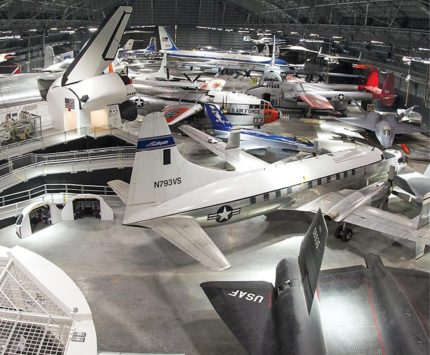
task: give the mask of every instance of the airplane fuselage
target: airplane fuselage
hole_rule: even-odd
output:
[[[361,188],[372,182],[386,178],[390,164],[400,169],[396,156],[390,156],[386,160],[380,150],[367,147],[357,150],[321,155],[316,157],[288,163],[280,162],[274,163],[263,169],[242,173],[231,173],[231,178],[221,179],[174,198],[164,203],[153,205],[149,204],[145,209],[139,208],[138,219],[132,218],[125,223],[138,225],[148,220],[176,214],[193,217],[201,226],[206,227],[236,222],[268,213],[282,208],[295,209],[325,193],[347,188]]]
[[[217,64],[218,61],[226,63],[261,66],[271,65],[271,58],[266,56],[254,55],[247,55],[236,53],[206,51],[184,50],[167,50],[167,55],[172,58],[182,61],[195,62],[207,62]],[[288,64],[284,61],[279,59],[274,63],[282,65]],[[222,67],[222,64],[218,66]],[[251,66],[250,69],[254,69]]]

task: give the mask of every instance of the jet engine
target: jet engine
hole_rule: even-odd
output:
[[[136,104],[129,100],[123,102],[118,105],[121,119],[124,120],[129,121],[133,121],[136,119],[138,114],[138,110]]]

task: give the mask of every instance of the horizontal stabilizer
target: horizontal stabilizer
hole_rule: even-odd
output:
[[[108,16],[102,24],[85,45],[63,75],[61,85],[63,86],[78,82],[82,80],[100,75],[112,62],[115,58],[125,29],[132,11],[132,7],[128,6],[119,6]]]
[[[179,129],[200,144],[216,155],[225,160],[226,162],[234,167],[236,171],[247,171],[265,167],[269,164],[245,152],[238,148],[232,149],[227,149],[227,145],[224,142],[217,140],[211,136],[197,129],[187,125],[181,125]]]
[[[216,311],[238,340],[251,355],[273,355],[277,353],[277,347],[272,310],[273,287],[271,283],[262,281],[252,281],[236,282],[205,282],[200,285]]]
[[[199,112],[203,110],[203,106],[200,104],[195,104],[190,106],[188,105],[176,105],[165,107],[162,111],[166,118],[168,124],[171,125],[175,124],[185,119],[190,117]]]
[[[129,184],[121,180],[112,180],[114,181],[109,181],[108,184],[116,194],[121,200],[123,203],[127,204],[128,195],[129,189]]]
[[[334,109],[330,102],[324,97],[320,95],[307,93],[305,94],[300,94],[299,97],[302,101],[306,103],[311,109],[328,110],[334,110]]]
[[[231,266],[222,253],[206,233],[194,219],[190,217],[178,216],[166,217],[145,221],[143,225],[157,232],[170,242],[208,268],[217,271],[225,270]]]

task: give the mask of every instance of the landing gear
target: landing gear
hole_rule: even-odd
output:
[[[353,231],[349,228],[346,227],[346,223],[342,225],[338,226],[335,231],[335,236],[336,238],[340,238],[343,240],[341,241],[347,242],[352,239],[353,235]]]

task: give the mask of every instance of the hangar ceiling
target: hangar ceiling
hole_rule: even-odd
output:
[[[127,1],[81,0],[19,0],[0,0],[0,30],[16,32],[32,30],[47,31],[53,28],[68,28],[72,29],[96,25],[114,7],[120,4],[128,4],[134,7],[131,24],[135,25],[202,26],[230,29],[256,35],[259,29],[268,29],[282,31],[288,42],[292,44],[317,38],[319,43],[324,40],[325,51],[346,52],[352,55],[357,55],[362,52],[364,57],[370,52],[376,61],[387,61],[399,62],[403,56],[429,58],[429,33],[430,13],[428,0],[243,0],[131,0]]]

